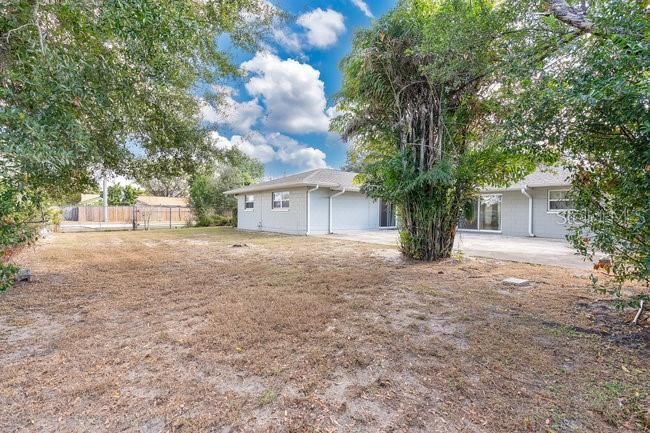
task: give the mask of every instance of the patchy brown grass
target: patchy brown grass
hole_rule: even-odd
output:
[[[31,267],[36,278],[0,295],[0,431],[285,432],[582,432],[649,431],[650,403],[648,377],[650,346],[648,329],[625,325],[632,311],[617,312],[590,291],[587,280],[566,269],[467,258],[459,263],[422,264],[402,261],[396,251],[372,245],[315,238],[239,233],[224,229],[185,229],[173,231],[61,234],[21,254],[20,260]],[[535,281],[531,288],[508,288],[500,282],[509,275]]]

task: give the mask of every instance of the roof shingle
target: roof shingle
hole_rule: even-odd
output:
[[[353,183],[357,173],[330,169],[316,169],[312,170],[263,182],[224,192],[234,195],[270,190],[280,188],[314,187],[318,186],[336,190],[359,191],[361,185]],[[566,186],[571,185],[568,181],[569,175],[568,171],[562,168],[554,167],[541,167],[520,181],[507,187],[487,187],[483,191],[498,191],[519,190],[525,185],[531,188],[539,187]]]
[[[562,186],[570,186],[569,178],[570,174],[566,169],[559,167],[540,167],[522,180],[506,187],[490,187],[484,188],[484,191],[502,191],[519,190],[525,186],[532,188]]]
[[[345,189],[348,191],[359,191],[360,185],[354,184],[353,180],[357,173],[340,171],[340,170],[321,168],[271,180],[248,186],[231,190],[224,193],[229,194],[240,194],[274,189],[279,187],[288,188],[319,186],[339,190]]]

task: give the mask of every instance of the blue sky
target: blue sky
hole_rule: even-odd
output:
[[[234,59],[247,74],[242,80],[214,84],[205,88],[219,95],[222,103],[215,106],[205,102],[202,110],[203,118],[217,146],[225,148],[234,146],[264,163],[266,176],[275,177],[321,167],[337,168],[345,163],[346,147],[337,135],[328,132],[329,120],[333,114],[333,99],[341,84],[341,75],[338,69],[339,62],[349,51],[355,29],[368,27],[373,19],[382,15],[395,4],[394,0],[365,1],[360,0],[305,1],[289,0],[272,0],[273,4],[292,15],[285,27],[277,26],[262,48],[254,53],[232,52]],[[220,41],[224,48],[228,48],[228,41]]]

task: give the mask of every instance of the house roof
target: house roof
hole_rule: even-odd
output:
[[[507,187],[488,187],[483,190],[486,191],[502,191],[519,190],[525,186],[531,188],[560,186],[563,187],[570,186],[569,176],[570,174],[566,169],[559,167],[540,167],[534,172],[527,176],[522,180]]]
[[[354,184],[353,180],[357,173],[330,169],[315,169],[309,171],[271,180],[248,186],[227,191],[224,193],[234,195],[283,188],[312,187],[318,186],[337,190],[356,191],[360,191],[360,185]]]
[[[93,201],[101,199],[101,198],[100,194],[91,193],[87,194],[82,193],[80,199],[79,204],[83,204],[87,202]]]
[[[360,186],[353,181],[357,173],[330,169],[316,169],[309,171],[271,180],[248,186],[227,191],[224,193],[233,195],[265,191],[283,188],[313,187],[317,186],[335,190],[360,191]],[[507,187],[487,187],[483,191],[500,191],[519,190],[525,185],[530,188],[560,186],[570,186],[568,170],[556,167],[541,167],[520,181]]]
[[[185,197],[163,197],[142,195],[137,197],[136,202],[139,204],[149,206],[157,206],[180,207],[185,207],[189,205],[189,199]]]

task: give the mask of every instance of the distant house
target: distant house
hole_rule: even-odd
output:
[[[166,207],[189,207],[189,198],[185,197],[162,197],[156,196],[142,195],[137,197],[135,204],[139,206]],[[99,194],[81,194],[81,199],[77,206],[103,206],[102,196]]]
[[[82,192],[81,197],[78,206],[90,206],[101,205],[102,199],[100,194],[91,193],[89,194],[83,194]]]
[[[238,229],[255,230],[296,234],[313,234],[334,233],[338,231],[373,230],[395,228],[397,222],[392,204],[367,197],[353,181],[356,174],[332,169],[317,169],[225,192],[237,197]],[[476,211],[471,219],[459,221],[459,230],[502,234],[510,236],[535,236],[555,238],[563,238],[567,231],[566,211],[572,207],[566,195],[570,185],[567,181],[568,173],[560,169],[537,170],[520,182],[505,188],[486,188],[475,200]]]
[[[189,207],[189,199],[186,197],[162,197],[154,196],[142,195],[137,197],[136,201],[136,205],[142,206],[165,207]]]

